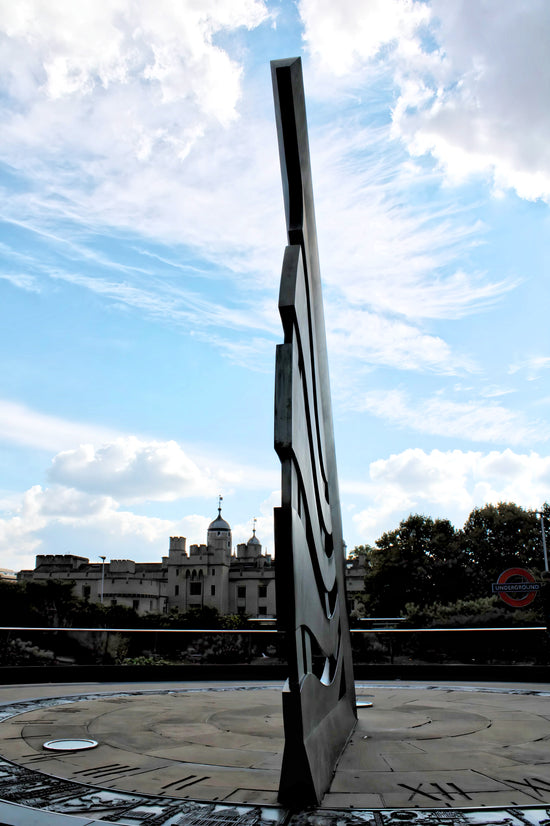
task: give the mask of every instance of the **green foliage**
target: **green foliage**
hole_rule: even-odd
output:
[[[360,558],[366,561],[374,549],[373,546],[366,544],[355,546],[349,553],[348,555],[349,559]]]
[[[471,599],[460,599],[454,602],[446,604],[437,603],[422,607],[410,603],[405,606],[406,617],[410,625],[414,627],[434,628],[497,627],[526,626],[540,624],[540,617],[534,608],[516,609],[506,605],[497,595],[493,595]]]
[[[523,613],[507,606],[497,597],[491,597],[491,586],[503,571],[511,567],[526,567],[537,577],[543,567],[540,521],[535,511],[524,509],[513,503],[501,503],[473,509],[462,530],[456,530],[449,521],[413,514],[402,521],[397,529],[383,534],[375,543],[374,547],[367,545],[358,546],[350,555],[364,557],[366,567],[365,588],[365,605],[367,616],[399,616],[406,612],[409,619],[433,616],[435,611],[442,619],[443,607],[447,606],[449,618],[453,614],[475,625],[475,617],[486,618],[480,623],[510,624],[512,615],[516,615],[517,622],[523,622]],[[542,620],[538,604],[531,611],[535,624]],[[542,510],[550,527],[550,506],[546,503]],[[485,598],[492,600],[490,608],[482,602]],[[415,605],[413,613],[405,607],[410,603]]]
[[[30,632],[7,632],[0,640],[0,665],[12,665],[54,663],[117,663],[141,665],[159,665],[185,662],[248,661],[252,655],[247,635],[231,638],[226,635],[204,636],[199,635],[157,634],[160,629],[247,629],[247,615],[220,615],[216,609],[206,606],[192,609],[188,612],[140,616],[132,609],[123,605],[104,605],[73,597],[71,582],[52,580],[43,582],[9,583],[0,581],[0,626],[20,627],[105,629],[114,628],[142,629],[140,634],[110,633],[106,631],[63,632],[50,631]],[[187,649],[193,654],[189,660]]]
[[[424,605],[434,601],[439,597],[446,599],[466,576],[466,561],[452,524],[447,520],[435,520],[415,513],[402,521],[396,530],[385,533],[365,555],[368,561],[365,583],[366,596],[365,601],[367,613],[374,616],[400,616],[407,602]]]
[[[103,605],[85,600],[73,595],[73,582],[49,579],[44,581],[34,581],[15,583],[0,582],[0,625],[7,626],[83,628],[141,627],[141,620],[133,609],[123,605]]]
[[[124,666],[128,665],[143,666],[154,666],[171,665],[171,662],[162,658],[153,656],[142,656],[131,657],[127,657],[122,660],[120,664]]]
[[[240,613],[236,614],[232,614],[222,615],[220,618],[222,628],[230,630],[235,629],[235,630],[248,628],[248,621],[249,615],[244,613]]]
[[[513,503],[501,503],[474,509],[466,521],[462,533],[462,544],[472,570],[472,578],[470,584],[470,594],[484,595],[501,573],[508,568],[518,566],[540,570],[542,566],[541,539],[540,522],[534,511],[525,510]]]

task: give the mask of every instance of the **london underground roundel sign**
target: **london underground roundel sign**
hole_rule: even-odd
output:
[[[540,583],[535,582],[534,576],[526,569],[515,567],[508,569],[501,573],[496,583],[492,584],[492,589],[493,593],[498,593],[502,600],[507,604],[513,607],[518,608],[524,607],[528,605],[534,600],[536,593],[540,588]]]

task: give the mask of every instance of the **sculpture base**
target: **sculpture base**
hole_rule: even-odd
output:
[[[185,823],[223,823],[278,824],[289,814],[276,804],[283,745],[281,685],[227,684],[95,684],[80,685],[14,686],[0,688],[0,761],[0,799],[55,812],[116,821],[146,825],[174,823],[177,811],[186,816]],[[358,700],[373,703],[372,708],[358,708],[358,725],[339,762],[329,790],[318,809],[292,815],[291,825],[318,823],[362,823],[371,819],[380,826],[405,816],[420,823],[431,823],[434,817],[465,823],[473,818],[473,809],[484,808],[483,820],[498,823],[505,812],[487,815],[487,808],[505,807],[509,822],[514,807],[550,807],[550,769],[547,752],[550,728],[547,710],[550,692],[545,686],[509,686],[425,685],[382,682],[356,685]],[[100,744],[93,750],[69,754],[46,752],[42,745],[47,739],[91,737]],[[535,810],[528,814],[528,823],[539,823]]]

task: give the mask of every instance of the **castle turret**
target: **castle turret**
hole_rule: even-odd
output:
[[[207,533],[207,545],[209,553],[224,551],[230,555],[232,544],[232,535],[230,525],[221,517],[221,504],[222,498],[220,497],[219,502],[217,518],[210,523]]]
[[[242,543],[237,546],[237,558],[242,559],[253,560],[262,555],[262,546],[256,535],[256,519],[254,519],[253,535],[252,535],[246,544]]]

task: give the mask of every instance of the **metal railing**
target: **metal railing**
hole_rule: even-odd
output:
[[[202,663],[217,664],[284,664],[284,633],[274,628],[215,629],[211,628],[132,628],[21,626],[0,626],[0,669],[7,666],[54,665],[181,665]],[[471,627],[409,628],[399,627],[351,628],[351,637],[355,664],[402,664],[451,663],[462,664],[479,663],[490,664],[541,663],[550,647],[544,626],[499,626],[495,627]]]

